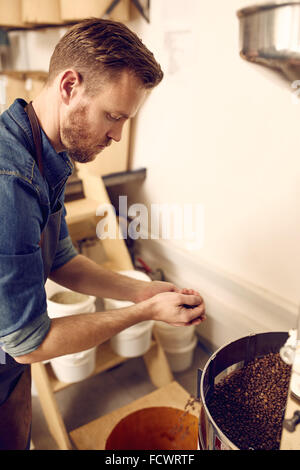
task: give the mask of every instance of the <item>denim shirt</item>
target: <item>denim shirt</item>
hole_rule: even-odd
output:
[[[1,223],[0,238],[0,343],[5,351],[12,356],[27,354],[38,348],[49,330],[51,321],[47,313],[47,306],[43,275],[43,263],[41,249],[39,245],[42,231],[59,200],[64,207],[64,191],[67,178],[72,174],[73,166],[66,153],[56,153],[45,133],[41,129],[43,152],[43,177],[39,170],[34,157],[35,151],[30,123],[24,108],[26,104],[25,100],[18,99],[0,116],[0,219]],[[62,217],[58,248],[51,270],[58,269],[78,254],[72,244],[65,219],[66,211],[64,210]]]

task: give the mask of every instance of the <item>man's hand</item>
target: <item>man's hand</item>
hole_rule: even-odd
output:
[[[190,289],[183,289],[178,292],[165,292],[157,294],[145,301],[143,303],[152,320],[162,321],[174,326],[182,326],[195,325],[199,324],[206,319],[205,312],[205,305],[201,295]]]
[[[135,303],[137,303],[148,299],[160,293],[169,292],[180,292],[180,291],[176,286],[171,283],[162,281],[154,281],[150,282],[141,282],[138,286],[135,298]]]
[[[161,281],[154,281],[150,282],[143,282],[138,285],[138,289],[135,298],[135,304],[141,301],[146,300],[160,293],[167,292],[173,292],[185,294],[190,295],[196,295],[200,296],[199,292],[192,289],[183,288],[185,289],[180,289],[173,284],[169,282]]]
[[[180,289],[171,283],[162,281],[154,281],[150,282],[145,282],[143,286],[138,291],[136,298],[136,303],[148,300],[150,301],[145,303],[152,312],[154,316],[152,319],[165,322],[175,326],[192,325],[198,325],[206,319],[205,310],[205,305],[203,299],[199,293],[195,290],[186,288]]]

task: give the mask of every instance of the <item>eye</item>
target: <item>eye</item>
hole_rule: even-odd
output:
[[[107,117],[108,120],[115,122],[117,122],[121,120],[122,116],[112,115],[114,114],[107,113],[106,117]]]

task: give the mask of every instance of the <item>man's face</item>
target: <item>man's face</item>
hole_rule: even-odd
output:
[[[62,145],[72,159],[78,162],[84,163],[93,161],[99,153],[112,143],[113,140],[117,142],[121,140],[122,129],[126,120],[134,116],[145,99],[148,92],[143,88],[139,79],[127,71],[123,71],[120,77],[115,81],[108,81],[102,85],[99,92],[94,96],[89,95],[82,89],[70,103],[65,112],[61,122],[60,136]]]

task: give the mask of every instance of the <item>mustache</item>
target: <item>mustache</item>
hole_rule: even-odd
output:
[[[112,140],[110,137],[109,140],[108,138],[104,144],[102,144],[106,147],[108,147],[112,144]]]

